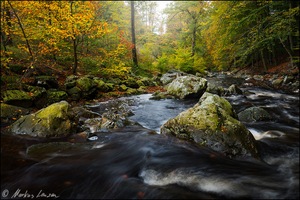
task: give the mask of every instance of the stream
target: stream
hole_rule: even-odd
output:
[[[160,127],[169,119],[176,116],[181,112],[193,106],[198,100],[179,100],[173,99],[151,100],[151,94],[146,94],[120,98],[114,101],[124,102],[134,114],[128,118],[142,126],[134,125],[108,132],[96,132],[98,139],[94,141],[87,141],[77,148],[45,153],[39,158],[33,158],[26,155],[27,147],[39,143],[68,141],[68,138],[58,139],[39,139],[1,134],[1,198],[5,199],[44,198],[81,199],[238,199],[242,198],[253,199],[299,199],[299,96],[295,94],[288,94],[283,92],[248,86],[241,80],[220,77],[211,80],[226,87],[233,83],[238,84],[245,94],[225,97],[232,105],[237,113],[251,106],[258,106],[267,110],[272,117],[271,121],[244,123],[254,136],[262,150],[262,161],[230,159],[211,149],[197,146],[193,144],[173,137],[160,134]],[[88,106],[92,111],[101,113],[108,102],[104,102]]]

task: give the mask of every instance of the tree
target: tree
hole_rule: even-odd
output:
[[[130,2],[131,8],[131,27],[132,41],[133,45],[134,45],[132,49],[132,56],[133,62],[135,67],[138,67],[138,62],[137,57],[136,46],[135,29],[135,14],[134,5],[134,1],[132,1]]]

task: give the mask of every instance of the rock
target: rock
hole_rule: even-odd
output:
[[[17,119],[23,115],[25,115],[29,113],[29,110],[25,108],[11,105],[3,103],[0,103],[0,109],[1,125],[3,126],[4,123],[9,123],[9,124],[13,122]]]
[[[230,103],[225,99],[209,93],[205,93],[197,104],[193,107],[181,113],[174,118],[167,121],[161,128],[161,134],[173,135],[178,138],[193,141],[199,145],[203,145],[211,148],[216,151],[223,153],[227,156],[232,157],[237,157],[252,156],[256,158],[259,158],[255,140],[253,136],[241,122],[237,120],[237,117]]]
[[[76,86],[76,81],[78,78],[78,76],[72,75],[70,76],[68,76],[65,81],[65,85],[66,89],[69,89]]]
[[[63,100],[66,100],[68,98],[68,94],[64,91],[53,90],[52,88],[52,90],[48,90],[47,93],[47,98],[48,100],[47,105],[54,103],[59,102]]]
[[[141,88],[142,85],[143,86],[156,86],[156,83],[152,80],[150,78],[144,77],[137,81],[137,82]]]
[[[151,98],[150,96],[151,101],[152,100],[156,100],[165,99],[170,99],[174,98],[174,97],[170,95],[166,92],[161,92],[160,91],[153,93]]]
[[[2,94],[3,102],[12,105],[19,106],[23,107],[28,108],[32,106],[33,102],[32,96],[30,96],[30,93],[20,90],[7,90]]]
[[[178,77],[182,76],[186,76],[187,74],[183,72],[175,70],[171,70],[166,73],[161,76],[160,80],[164,86],[165,85],[166,85],[170,83],[175,79]]]
[[[254,75],[253,78],[254,79],[258,81],[263,81],[264,79],[263,75]]]
[[[48,89],[52,88],[57,89],[59,85],[58,82],[56,78],[52,76],[38,76],[36,77],[35,78],[35,85],[41,87]]]
[[[193,97],[191,98],[200,98],[207,88],[207,80],[203,78],[192,75],[187,75],[189,76],[181,76],[172,81],[167,87],[167,91],[169,95],[170,94],[181,99]]]
[[[81,89],[80,88],[75,86],[75,87],[68,89],[67,92],[71,99],[77,101],[75,100],[80,100],[82,93]]]
[[[126,91],[128,89],[126,85],[123,84],[119,86],[119,90],[122,91]]]
[[[224,88],[220,86],[218,86],[214,84],[208,82],[207,85],[207,87],[206,92],[219,95],[220,97],[224,92]]]
[[[283,82],[284,84],[288,84],[292,82],[294,79],[294,77],[292,76],[285,76]]]
[[[226,90],[225,95],[242,95],[243,93],[243,91],[234,84],[233,84]]]
[[[82,107],[74,107],[73,109],[72,107],[72,112],[73,112],[75,117],[79,118],[83,117],[81,118],[94,118],[102,116],[100,114],[86,109]]]
[[[101,92],[107,92],[112,91],[113,87],[113,84],[112,86],[108,84],[106,84],[103,80],[99,79],[94,79],[94,80],[97,84],[97,90]]]
[[[238,114],[238,119],[241,121],[246,122],[250,122],[261,121],[270,120],[271,118],[270,114],[265,110],[263,108],[257,107],[250,107],[243,111]]]
[[[102,132],[106,132],[112,129],[122,128],[129,125],[134,125],[135,123],[129,120],[128,119],[127,117],[121,114],[109,113],[104,113],[101,117],[86,119],[82,127],[82,130],[87,132],[89,133]]]
[[[88,99],[92,99],[95,96],[97,88],[97,84],[94,80],[87,76],[86,76],[79,78],[76,82],[76,86],[81,89],[83,97],[84,98]]]
[[[26,86],[25,88],[30,94],[33,100],[34,105],[38,108],[41,108],[47,105],[48,100],[47,97],[47,92],[45,88],[44,87],[32,86]]]
[[[45,108],[40,110],[35,113],[28,115],[22,117],[12,124],[11,129],[12,134],[18,134],[22,135],[24,134],[29,135],[35,137],[59,137],[66,136],[72,133],[72,132],[77,125],[77,122],[74,121],[74,117],[71,113],[70,105],[65,101],[60,101],[62,102],[55,103]]]
[[[137,81],[137,78],[131,77],[129,77],[125,80],[121,82],[128,87],[136,89],[140,87],[140,86]]]
[[[273,81],[272,80],[272,85],[276,87],[280,86],[280,84],[281,86],[284,81],[283,77],[280,77],[278,78]]]

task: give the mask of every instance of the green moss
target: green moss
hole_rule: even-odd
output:
[[[91,90],[92,88],[97,87],[97,82],[96,84],[94,80],[87,77],[83,77],[81,78],[80,78],[76,81],[77,85],[83,92],[87,92]]]
[[[5,103],[6,102],[7,102],[11,100],[30,100],[33,98],[29,95],[30,94],[26,92],[21,90],[8,90],[3,93],[2,97]]]
[[[69,109],[69,105],[68,102],[64,101],[62,101],[58,103],[55,103],[49,106],[44,109],[41,110],[37,113],[36,114],[37,117],[42,119],[57,118],[61,118],[66,115],[63,114],[66,113],[67,113]]]

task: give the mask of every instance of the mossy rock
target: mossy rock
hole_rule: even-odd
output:
[[[12,124],[11,129],[12,134],[25,135],[29,135],[35,137],[62,137],[66,136],[70,134],[74,131],[77,126],[77,122],[74,120],[74,116],[71,111],[70,106],[67,101],[60,101],[62,102],[55,103],[45,108],[40,110],[35,113],[28,115],[22,117]]]
[[[207,86],[206,92],[219,95],[220,97],[224,92],[224,88],[220,86],[214,85],[216,84],[208,83]]]
[[[246,122],[264,121],[272,120],[270,115],[267,111],[262,108],[258,107],[250,107],[243,111],[238,114],[239,121],[240,120]]]
[[[136,89],[140,87],[140,86],[137,81],[137,78],[132,77],[128,77],[127,79],[122,82],[124,84],[128,87]]]
[[[64,84],[66,89],[69,89],[76,86],[76,81],[78,78],[78,76],[73,75],[69,75],[71,76],[66,77],[65,84]]]
[[[68,98],[68,94],[64,91],[54,90],[48,90],[47,93],[48,104],[50,104],[62,101],[62,100],[66,100]]]
[[[80,88],[82,92],[83,97],[86,98],[90,99],[93,98],[97,89],[97,83],[91,78],[87,76],[86,76],[79,78],[76,82],[76,86]]]
[[[119,86],[119,90],[121,91],[125,91],[129,88],[125,85],[123,84]]]
[[[79,100],[81,98],[82,92],[80,88],[75,86],[75,87],[72,88],[67,90],[67,92],[72,100]]]
[[[252,156],[255,158],[259,158],[256,142],[253,136],[241,122],[237,120],[237,117],[230,103],[225,99],[209,93],[205,93],[197,104],[193,107],[181,113],[174,118],[169,120],[162,126],[161,131],[162,134],[174,135],[178,138],[195,142],[197,144],[209,147],[216,151],[220,152],[229,157],[235,157]]]
[[[19,106],[27,108],[32,106],[33,104],[33,99],[31,95],[27,92],[20,90],[7,90],[2,94],[3,102],[12,105]]]
[[[143,86],[156,86],[156,83],[151,79],[147,77],[144,77],[140,79],[136,82],[138,83],[140,87]]]
[[[94,79],[95,83],[96,81],[97,86],[97,90],[100,92],[107,92],[112,91],[113,87],[112,87],[103,81],[104,80],[98,79]]]
[[[200,98],[207,88],[207,80],[203,78],[192,75],[188,75],[186,76],[182,76],[178,77],[174,80],[167,86],[167,93],[181,99],[192,98]]]
[[[20,118],[20,117],[29,113],[29,110],[25,108],[11,105],[3,103],[0,103],[0,113],[1,123],[3,127],[5,124],[8,125],[12,124],[16,119]]]

